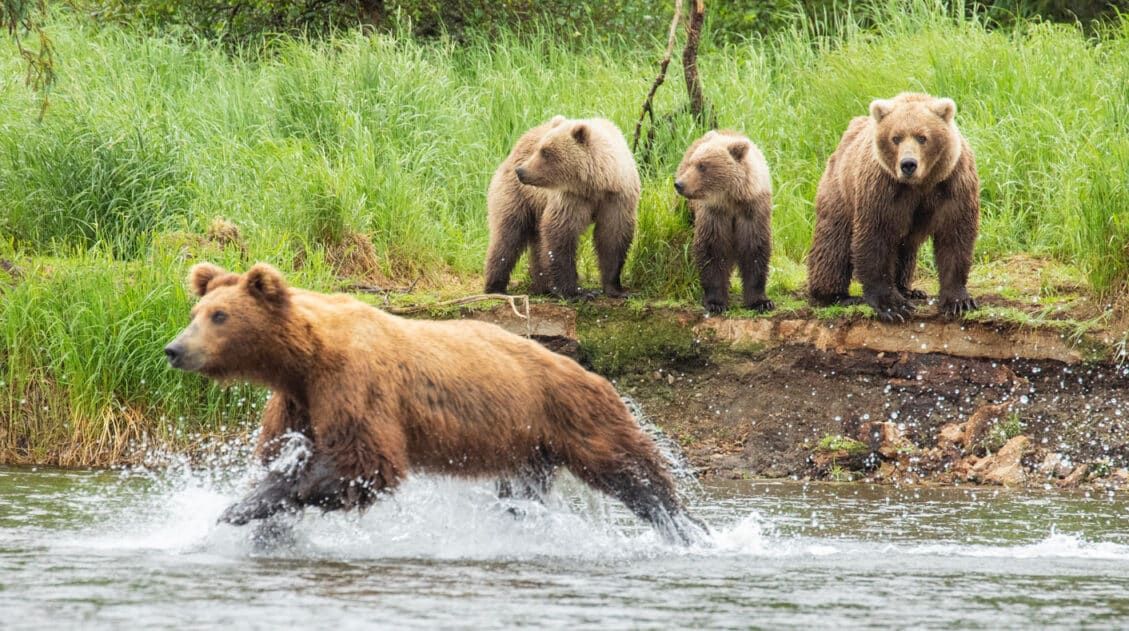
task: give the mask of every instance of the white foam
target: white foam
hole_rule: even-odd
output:
[[[643,558],[667,555],[752,555],[771,556],[826,553],[767,536],[764,519],[754,512],[728,525],[712,526],[707,543],[688,547],[667,544],[651,527],[635,518],[623,506],[566,475],[559,475],[547,503],[498,499],[492,482],[474,482],[434,476],[414,476],[365,513],[321,513],[313,509],[287,519],[294,527],[290,542],[268,550],[255,544],[253,525],[238,527],[215,522],[224,509],[242,496],[261,472],[251,468],[232,478],[229,470],[194,469],[186,465],[156,475],[148,490],[82,533],[69,533],[54,544],[66,548],[82,547],[103,550],[153,550],[175,554],[198,553],[231,557],[258,555],[344,559],[409,558],[462,559],[517,559],[549,556],[586,559]]]
[[[908,554],[1016,559],[1065,558],[1111,560],[1129,560],[1129,545],[1107,542],[1090,542],[1078,535],[1058,533],[1052,531],[1046,538],[1038,542],[1008,546],[998,545],[934,544],[909,547],[902,551]]]

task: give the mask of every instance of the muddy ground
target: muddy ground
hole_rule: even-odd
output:
[[[860,350],[836,352],[798,345],[777,347],[750,356],[715,351],[706,362],[623,376],[616,381],[622,392],[636,398],[654,421],[679,441],[689,459],[703,475],[730,478],[755,477],[827,477],[840,474],[851,478],[924,477],[940,481],[958,481],[953,474],[963,457],[988,454],[993,444],[959,454],[935,454],[943,426],[963,423],[984,407],[1002,403],[1002,443],[1018,434],[1029,438],[1032,448],[1023,458],[1033,474],[1054,453],[1066,464],[1048,472],[1047,478],[1063,478],[1083,462],[1109,474],[1129,463],[1129,371],[1112,365],[1068,365],[1053,361],[969,359],[939,354],[886,353]],[[877,422],[892,422],[908,442],[895,457],[843,458],[837,472],[818,457],[835,436],[867,441],[867,429]],[[883,461],[900,464],[909,466],[882,468]]]
[[[701,476],[724,478],[783,477],[881,481],[980,482],[1013,485],[1129,485],[1129,367],[1112,356],[1096,357],[1094,339],[1072,338],[1055,329],[1018,327],[1012,323],[956,322],[924,317],[903,325],[882,325],[866,317],[825,320],[790,315],[755,319],[706,318],[686,310],[645,310],[626,318],[620,308],[574,310],[563,305],[534,305],[533,329],[501,307],[484,318],[532,333],[550,348],[573,356],[612,379],[620,391],[639,402],[650,419],[678,442]]]

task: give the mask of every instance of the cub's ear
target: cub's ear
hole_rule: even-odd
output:
[[[718,135],[718,132],[715,130],[711,130],[705,133],[701,140],[707,141],[712,139]]]
[[[555,115],[549,122],[550,129],[556,127],[566,120],[567,120],[565,116],[561,115]]]
[[[227,274],[225,270],[213,264],[207,262],[203,262],[195,265],[190,269],[187,280],[188,288],[198,297],[202,297],[207,293],[210,282],[215,279]]]
[[[744,159],[748,152],[749,148],[749,143],[744,141],[739,141],[729,145],[728,150],[735,161],[740,162]]]
[[[886,99],[877,99],[872,101],[869,107],[870,115],[873,117],[875,121],[879,122],[891,112],[894,106],[893,101]]]
[[[281,273],[271,265],[264,263],[256,263],[244,276],[243,283],[248,293],[262,301],[274,304],[283,304],[287,299],[287,285]]]
[[[941,98],[936,100],[930,105],[930,109],[947,123],[951,122],[955,118],[956,108],[955,102],[949,98]]]
[[[577,125],[572,129],[571,134],[574,140],[579,144],[585,144],[588,142],[589,134],[588,126],[582,123]]]

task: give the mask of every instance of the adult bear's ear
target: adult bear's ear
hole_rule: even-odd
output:
[[[954,101],[949,98],[941,98],[935,100],[930,106],[931,111],[935,113],[947,123],[949,123],[954,119],[956,111],[956,106]]]
[[[572,129],[571,134],[574,140],[579,144],[586,144],[588,140],[589,134],[588,126],[583,123],[578,124]]]
[[[244,286],[249,294],[265,302],[277,305],[283,304],[287,299],[287,285],[281,273],[271,265],[264,263],[256,263],[244,276]]]
[[[869,107],[870,114],[875,121],[879,122],[891,112],[894,106],[893,101],[886,99],[877,99],[872,101]]]
[[[744,141],[739,141],[729,145],[728,150],[735,161],[740,162],[744,159],[747,154],[749,147],[749,143]]]
[[[207,262],[203,262],[195,265],[190,269],[187,280],[188,288],[198,297],[202,297],[207,293],[209,284],[215,279],[228,274],[225,270],[213,264]]]

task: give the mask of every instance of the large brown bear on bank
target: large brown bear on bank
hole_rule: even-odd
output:
[[[633,156],[619,128],[606,119],[571,120],[558,116],[522,135],[505,161],[498,167],[490,184],[487,198],[490,239],[485,272],[487,293],[506,293],[511,271],[527,248],[531,282],[530,293],[551,293],[569,299],[581,295],[576,272],[576,254],[579,237],[588,226],[595,222],[593,237],[604,294],[613,298],[627,295],[621,283],[621,272],[633,238],[641,184]]]
[[[863,298],[883,321],[904,321],[915,308],[909,300],[926,298],[925,293],[911,288],[919,249],[926,238],[932,237],[940,283],[939,308],[943,314],[956,315],[978,308],[966,287],[979,225],[980,190],[973,152],[955,124],[956,105],[951,99],[906,92],[888,100],[874,100],[870,106],[870,116],[853,119],[827,165],[817,192],[815,234],[807,262],[809,290],[813,303],[824,305],[847,300],[852,271],[863,284]]]
[[[722,130],[709,132],[691,144],[677,170],[674,185],[677,192],[689,200],[694,222],[693,250],[703,288],[705,309],[711,313],[722,313],[728,308],[731,273],[735,264],[741,274],[744,307],[759,311],[770,311],[774,305],[765,292],[771,254],[772,189],[768,166],[761,150],[746,137],[735,132]]]
[[[704,532],[679,503],[671,476],[653,442],[640,428],[610,383],[566,358],[491,324],[471,321],[413,321],[390,315],[346,295],[328,295],[290,288],[276,269],[260,263],[241,276],[203,262],[193,267],[187,281],[198,299],[187,328],[164,349],[171,366],[221,380],[246,379],[268,386],[273,393],[265,410],[256,454],[267,464],[278,455],[285,433],[302,433],[312,444],[312,455],[296,474],[271,473],[255,492],[226,511],[221,519],[236,524],[307,506],[335,509],[363,508],[396,487],[412,469],[460,476],[515,478],[539,494],[547,491],[555,468],[564,467],[589,485],[616,498],[670,539],[688,543]]]

